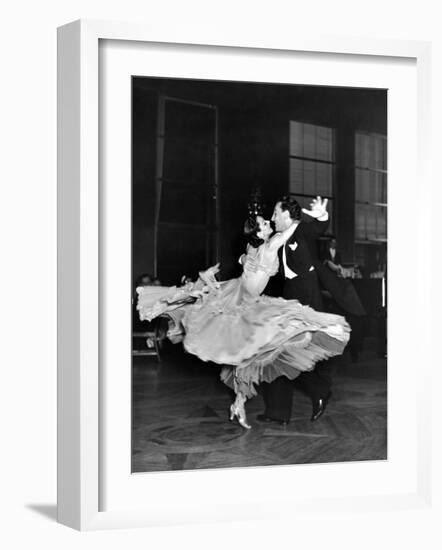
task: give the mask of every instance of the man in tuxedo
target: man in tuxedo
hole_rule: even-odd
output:
[[[315,266],[317,261],[316,252],[316,239],[325,232],[328,226],[327,199],[322,200],[319,196],[312,201],[310,210],[302,209],[304,213],[308,215],[309,221],[301,221],[301,208],[298,202],[292,197],[288,196],[277,202],[275,206],[272,218],[276,231],[282,231],[295,224],[296,228],[292,236],[283,247],[279,250],[280,272],[284,280],[282,295],[286,299],[296,299],[318,311],[323,311],[322,298]],[[313,371],[301,373],[293,383],[286,377],[282,376],[270,383],[262,383],[262,389],[265,406],[264,414],[258,415],[257,420],[263,422],[275,422],[285,425],[289,423],[292,409],[293,384],[301,388],[312,399],[312,421],[317,420],[323,413],[330,395],[331,381],[326,368],[320,361]]]

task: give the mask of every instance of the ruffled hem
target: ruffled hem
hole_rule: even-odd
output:
[[[220,375],[221,381],[236,391],[244,394],[248,399],[257,394],[255,387],[263,382],[272,382],[277,378],[284,376],[291,380],[296,379],[301,373],[313,370],[317,362],[342,354],[348,339],[344,341],[339,341],[321,332],[318,332],[312,335],[310,343],[302,349],[290,342],[281,349],[261,356],[257,355],[252,363],[242,366],[233,367],[224,365]]]
[[[252,365],[264,366],[272,362],[285,350],[290,349],[301,357],[300,350],[308,347],[312,341],[318,341],[317,332],[327,335],[332,354],[340,354],[349,338],[349,327],[344,318],[340,316],[316,311],[309,307],[301,305],[297,300],[287,300],[265,296],[252,296],[245,291],[241,284],[241,280],[236,279],[226,282],[217,294],[194,304],[187,309],[182,321],[186,335],[184,344],[187,351],[196,355],[202,360],[242,367]]]

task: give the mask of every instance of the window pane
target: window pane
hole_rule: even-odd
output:
[[[377,135],[374,139],[374,156],[373,163],[375,168],[382,169],[384,168],[384,162],[383,145],[384,145],[382,137],[378,137]]]
[[[330,128],[308,124],[301,123],[296,121],[290,121],[290,155],[328,161],[333,161],[333,130]]]
[[[381,173],[377,172],[373,172],[373,186],[374,190],[372,202],[381,203],[386,203],[386,174]]]
[[[356,239],[361,240],[366,240],[366,224],[365,220],[366,216],[366,209],[365,205],[356,204],[355,213],[355,224],[356,226],[355,231],[355,235]]]
[[[366,205],[366,228],[367,232],[366,237],[370,240],[375,240],[377,237],[377,207],[370,205]]]
[[[309,161],[305,161],[298,159],[290,159],[290,179],[289,190],[293,193],[301,193],[315,196],[317,195],[332,196],[333,166],[331,165]]]
[[[290,130],[290,156],[303,156],[303,124],[295,121],[290,121],[289,132]]]
[[[369,141],[368,136],[364,134],[356,133],[355,154],[355,162],[356,166],[369,166]]]
[[[308,161],[303,161],[304,183],[304,193],[314,195],[316,194],[316,163]]]
[[[387,137],[377,134],[355,133],[355,198],[357,202],[355,206],[355,239],[360,240],[372,241],[387,240],[387,176],[386,172],[387,166]]]
[[[380,174],[379,181],[378,183],[379,187],[378,195],[380,199],[379,202],[386,204],[387,204],[387,174]]]
[[[382,174],[378,172],[370,172],[370,202],[382,202]]]
[[[376,172],[371,172],[369,170],[369,202],[375,203],[377,202],[381,202],[380,199],[381,198],[379,194],[379,186],[378,182],[379,182],[381,174],[380,174]]]
[[[355,138],[355,162],[357,166],[380,170],[387,170],[387,140],[385,136],[374,134],[369,135],[361,133],[356,133]]]
[[[331,128],[328,128],[317,126],[317,153],[315,158],[322,160],[333,161],[333,132]]]
[[[290,159],[290,172],[289,191],[292,193],[304,193],[304,178],[303,161],[296,159]]]
[[[304,124],[304,156],[310,158],[316,158],[316,131],[315,126],[308,124]]]
[[[385,207],[377,207],[377,219],[378,235],[377,235],[379,239],[386,239],[387,237],[387,208]]]
[[[328,164],[320,163],[316,163],[316,195],[325,196],[332,196],[333,166]]]
[[[356,168],[355,179],[355,197],[357,201],[362,202],[382,203],[386,205],[387,199],[387,174]]]
[[[369,202],[369,190],[370,188],[369,173],[367,170],[363,170],[356,167],[355,182],[355,197],[356,201],[363,202]]]

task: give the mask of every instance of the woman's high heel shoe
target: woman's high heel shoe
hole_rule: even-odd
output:
[[[247,429],[251,429],[251,426],[247,423],[246,414],[244,408],[244,406],[239,406],[234,403],[230,406],[230,421],[233,421],[235,417],[237,418],[238,422],[243,428]]]

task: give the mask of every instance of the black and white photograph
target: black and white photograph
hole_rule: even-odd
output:
[[[388,458],[387,439],[387,180],[387,89],[378,89],[132,76],[132,473],[384,460]]]
[[[430,116],[425,85],[431,55],[425,45],[313,39],[306,42],[291,34],[271,47],[265,34],[253,43],[237,40],[179,43],[156,42],[152,28],[97,22],[77,23],[63,30],[60,100],[62,118],[60,200],[62,290],[58,406],[61,522],[79,529],[105,528],[272,519],[285,523],[311,514],[314,533],[321,514],[332,522],[337,515],[414,508],[431,497],[430,388],[432,314],[431,265],[433,235],[429,215],[436,205],[425,163]],[[82,70],[72,75],[72,64]],[[80,108],[80,120],[71,107]]]
[[[439,237],[442,68],[442,40],[439,3],[350,2],[226,1],[215,6],[201,0],[49,2],[24,0],[4,6],[3,65],[2,252],[2,419],[2,549],[146,548],[165,550],[220,550],[286,548],[341,550],[442,548],[440,521],[442,514],[442,432],[438,420],[441,380],[439,333],[441,302]]]

